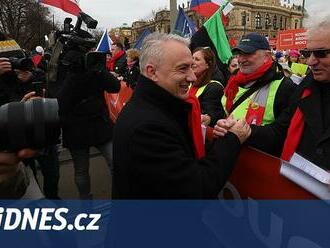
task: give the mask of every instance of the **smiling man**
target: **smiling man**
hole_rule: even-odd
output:
[[[266,38],[257,33],[250,33],[242,38],[238,46],[232,50],[238,57],[239,69],[238,73],[232,76],[229,80],[224,92],[222,102],[224,110],[227,115],[232,114],[235,119],[244,118],[249,124],[264,125],[272,123],[275,119],[279,117],[284,109],[288,107],[289,97],[296,86],[293,83],[290,79],[285,77],[281,66],[272,60],[270,48],[269,44]]]
[[[272,153],[278,150],[282,150],[282,158],[286,160],[290,160],[293,154],[297,153],[322,168],[330,171],[330,20],[328,15],[326,18],[319,20],[313,16],[313,25],[308,29],[307,36],[307,49],[301,51],[311,69],[311,73],[307,75],[297,91],[293,96],[286,117],[277,121],[267,127],[254,128],[250,141],[251,144],[267,152]]]
[[[216,141],[212,150],[205,155],[201,131],[201,120],[200,111],[197,99],[189,95],[189,85],[196,80],[192,69],[193,59],[186,40],[176,35],[154,33],[145,40],[141,52],[140,60],[141,76],[130,101],[126,104],[117,121],[114,132],[114,152],[113,199],[186,199],[215,198],[231,173],[235,161],[240,149],[240,145],[251,133],[245,121],[239,121],[231,128],[225,137]]]

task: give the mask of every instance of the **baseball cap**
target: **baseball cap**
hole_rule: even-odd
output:
[[[269,42],[268,42],[266,38],[258,33],[250,33],[244,36],[243,36],[239,43],[239,45],[234,48],[233,48],[232,52],[235,53],[242,51],[241,52],[249,54],[253,53],[258,50],[270,50]]]

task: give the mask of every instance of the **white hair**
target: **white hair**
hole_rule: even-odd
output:
[[[146,65],[151,62],[157,65],[159,65],[164,57],[164,55],[166,52],[163,45],[167,42],[170,41],[175,41],[183,44],[189,48],[190,40],[182,37],[175,34],[168,34],[155,32],[155,33],[150,34],[144,41],[142,47],[140,55],[140,69],[143,74]]]
[[[325,2],[324,5],[317,5],[309,11],[308,16],[304,21],[304,26],[306,27],[307,31],[307,37],[314,36],[315,32],[319,32],[324,29],[330,30],[330,11],[328,10],[328,6],[325,5]]]

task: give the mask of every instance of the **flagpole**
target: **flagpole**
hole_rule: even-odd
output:
[[[303,23],[305,15],[305,0],[303,0],[302,5],[302,15],[301,28],[303,27]]]
[[[171,32],[173,32],[175,27],[175,23],[177,16],[177,11],[178,13],[177,6],[177,0],[170,0],[170,28]]]

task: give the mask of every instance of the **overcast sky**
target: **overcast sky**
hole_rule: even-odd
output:
[[[123,23],[127,23],[129,26],[133,23],[131,22],[142,19],[149,19],[152,15],[152,11],[162,9],[166,6],[169,10],[169,0],[98,0],[80,0],[79,2],[82,10],[91,16],[95,19],[99,21],[98,28],[103,29],[107,28],[109,29],[123,25]],[[328,9],[328,0],[306,0],[306,7],[308,10],[315,9]],[[54,8],[50,7],[51,12],[55,14],[55,22],[62,22],[64,17],[70,15],[63,12]],[[302,0],[289,0],[291,3],[302,4]],[[177,0],[178,4],[186,3],[186,0]]]

